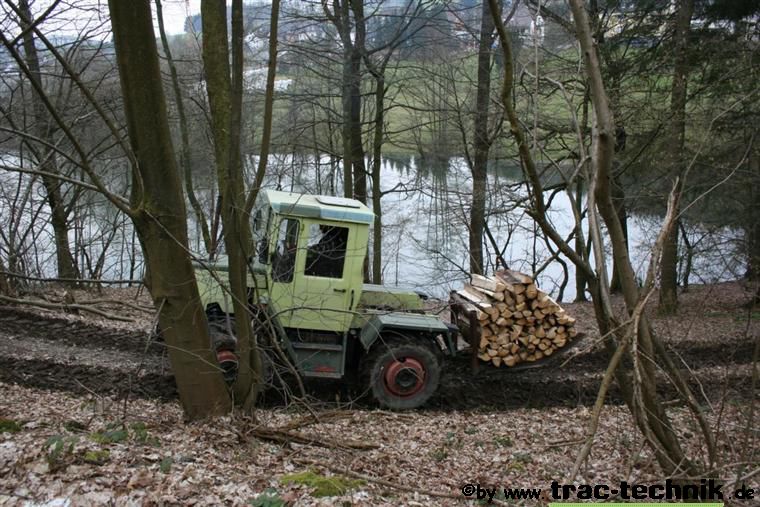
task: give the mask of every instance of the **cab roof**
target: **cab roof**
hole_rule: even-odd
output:
[[[358,200],[340,197],[294,193],[272,190],[264,190],[263,198],[273,210],[279,214],[336,221],[369,224],[373,223],[374,215],[370,209]]]

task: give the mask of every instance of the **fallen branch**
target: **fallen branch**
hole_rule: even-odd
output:
[[[74,304],[52,303],[40,301],[35,301],[8,297],[6,296],[0,295],[0,301],[15,304],[34,306],[45,309],[61,310],[65,311],[76,310],[88,312],[101,316],[108,319],[126,322],[136,322],[134,319],[105,312],[96,308],[90,306],[79,304]]]
[[[346,417],[350,417],[354,415],[354,413],[349,411],[333,410],[320,413],[311,413],[287,424],[277,428],[278,431],[288,431],[298,429],[308,425],[322,423],[327,421]]]
[[[94,284],[114,285],[123,284],[133,284],[142,285],[144,280],[123,279],[119,280],[84,279],[78,278],[47,278],[30,276],[12,272],[0,270],[0,274],[3,275],[24,280],[41,282],[56,283],[71,283]]]
[[[122,301],[113,299],[102,299],[100,300],[83,300],[79,301],[79,304],[88,305],[119,305],[128,307],[134,309],[134,310],[152,314],[155,313],[155,308],[151,306],[147,306],[136,304],[131,303],[126,301]]]
[[[257,427],[250,430],[248,433],[256,438],[285,444],[294,443],[306,445],[313,445],[328,448],[346,449],[369,450],[378,448],[378,445],[355,441],[348,439],[343,439],[339,442],[306,435],[297,432],[263,427]]]

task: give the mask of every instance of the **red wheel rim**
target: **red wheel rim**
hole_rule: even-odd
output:
[[[425,370],[423,365],[416,359],[411,357],[391,360],[385,368],[384,378],[386,389],[396,396],[405,397],[413,396],[423,389],[425,382]]]

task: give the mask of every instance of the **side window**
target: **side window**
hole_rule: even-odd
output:
[[[345,261],[349,228],[320,224],[312,224],[309,228],[309,236],[307,244],[308,249],[306,258],[305,275],[332,278],[342,278]]]
[[[273,280],[277,282],[291,282],[293,279],[300,228],[299,221],[294,219],[284,219],[280,224],[278,232],[275,255],[272,268]]]

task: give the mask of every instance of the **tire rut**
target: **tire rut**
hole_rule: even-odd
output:
[[[593,405],[603,372],[608,364],[602,350],[594,350],[573,356],[561,367],[551,366],[518,372],[481,365],[477,374],[473,375],[469,356],[448,360],[444,363],[440,388],[425,407],[431,410],[460,410],[495,409],[504,410],[531,407]],[[4,355],[0,354],[0,381],[44,389],[70,392],[80,395],[134,396],[147,399],[170,400],[177,397],[173,376],[162,372],[153,366],[141,371],[67,362],[49,357],[20,357],[16,354]],[[54,344],[134,353],[136,360],[144,356],[148,333],[104,327],[79,321],[44,317],[9,307],[0,307],[0,332],[22,338],[13,347],[23,347],[23,336],[38,339]],[[709,398],[727,393],[739,396],[749,393],[749,369],[742,367],[751,363],[753,342],[750,336],[731,345],[693,342],[681,342],[673,348],[687,363],[696,369],[697,379],[692,381],[695,392],[705,391]],[[314,386],[311,390],[318,400],[334,400],[335,392],[342,390],[337,383]],[[715,382],[710,371],[713,366],[736,366],[723,374],[720,382]],[[622,403],[619,391],[613,386],[607,398],[608,403]],[[161,344],[152,344],[149,350],[162,351]],[[664,396],[675,396],[674,392],[665,390]]]
[[[0,332],[25,337],[41,338],[46,340],[84,347],[92,347],[137,352],[143,352],[148,342],[148,334],[144,331],[134,331],[112,328],[84,322],[46,316],[42,319],[40,315],[10,307],[2,306],[0,310]],[[150,345],[158,350],[159,346]]]

